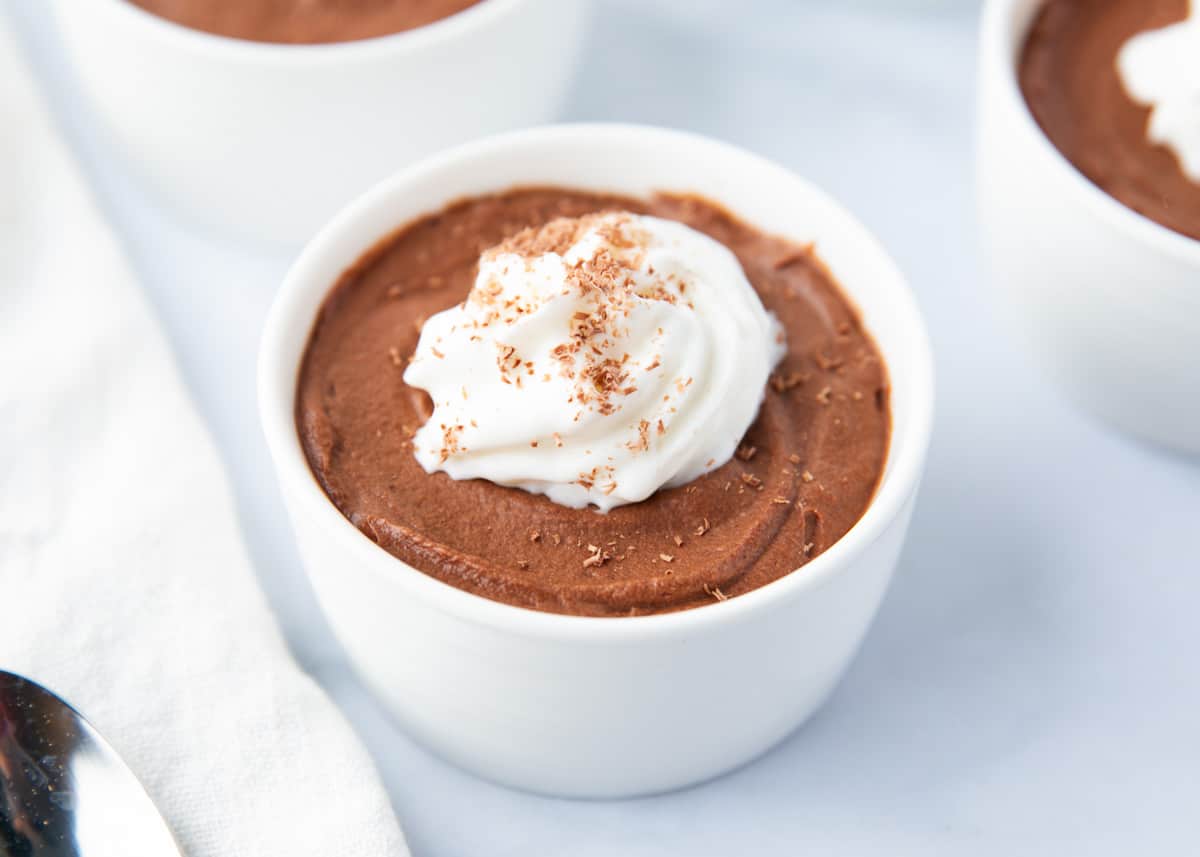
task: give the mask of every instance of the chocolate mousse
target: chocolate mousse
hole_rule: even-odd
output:
[[[1200,184],[1187,177],[1176,154],[1168,147],[1150,142],[1147,132],[1152,110],[1131,98],[1119,74],[1117,57],[1129,38],[1177,23],[1188,17],[1188,0],[1048,0],[1038,13],[1027,36],[1019,63],[1019,84],[1032,114],[1051,141],[1088,179],[1128,207],[1181,234],[1200,239]]]
[[[796,571],[832,545],[858,521],[872,500],[885,466],[891,427],[887,370],[858,313],[811,248],[759,231],[711,202],[692,196],[659,194],[645,200],[554,188],[533,188],[468,199],[404,226],[365,255],[334,284],[316,319],[300,370],[296,403],[296,425],[314,475],[336,507],[368,537],[410,566],[458,588],[513,605],[566,614],[612,616],[667,612],[725,601]],[[480,479],[455,481],[442,472],[426,472],[414,457],[413,438],[434,411],[429,395],[403,381],[427,319],[469,299],[483,253],[501,244],[529,246],[528,232],[562,218],[580,218],[599,212],[646,214],[689,226],[731,249],[762,304],[781,324],[779,354],[756,417],[731,459],[701,476],[606,512],[562,505],[538,494]],[[594,389],[628,393],[633,382],[597,383]]]
[[[482,0],[128,0],[136,5],[158,16],[190,28],[228,37],[261,42],[299,44],[346,42],[387,35],[418,28],[448,17],[476,4]]]

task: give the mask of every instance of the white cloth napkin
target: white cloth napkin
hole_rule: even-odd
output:
[[[75,164],[47,118],[4,16],[0,14],[0,667],[27,675],[64,695],[86,714],[132,766],[190,857],[337,855],[368,857],[409,853],[371,762],[335,707],[292,660],[258,587],[235,523],[230,492],[210,438],[193,409],[158,330],[109,229],[102,220]]]

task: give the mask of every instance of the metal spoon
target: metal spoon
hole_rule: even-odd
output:
[[[164,820],[132,772],[82,715],[56,695],[26,678],[0,670],[0,857],[179,857],[180,853]]]

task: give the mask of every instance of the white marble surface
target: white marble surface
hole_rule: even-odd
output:
[[[248,543],[293,648],[344,708],[377,760],[417,855],[658,854],[1183,854],[1200,847],[1200,562],[1195,542],[1200,523],[1200,465],[1140,447],[1082,419],[1061,403],[997,325],[978,271],[971,192],[972,104],[977,3],[958,0],[602,0],[569,118],[633,120],[688,128],[732,140],[789,165],[834,192],[877,232],[911,277],[928,317],[938,357],[940,403],[926,487],[896,583],[857,662],[826,710],[774,752],[730,777],[681,793],[630,802],[574,803],[530,797],[480,782],[434,759],[395,729],[353,680],[317,611],[298,563],[258,430],[252,374],[259,326],[290,254],[242,246],[194,231],[130,183],[72,91],[42,0],[2,0],[17,19],[48,96],[135,263],[233,476]]]

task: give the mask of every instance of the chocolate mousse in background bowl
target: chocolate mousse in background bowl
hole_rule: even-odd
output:
[[[553,120],[575,69],[588,0],[368,0],[354,3],[314,0],[55,0],[54,10],[78,80],[128,168],[177,209],[219,231],[299,245],[346,202],[405,163],[475,137]]]
[[[791,172],[728,145],[677,132],[628,125],[543,127],[468,144],[401,171],[343,210],[305,249],[282,286],[264,332],[258,379],[264,428],[304,561],[324,610],[358,672],[413,736],[467,770],[522,789],[563,796],[614,797],[665,791],[716,776],[763,753],[806,720],[829,695],[863,639],[896,564],[923,469],[933,409],[932,361],[924,327],[908,284],[870,234],[837,204]]]
[[[982,26],[979,141],[977,173],[986,260],[994,287],[1003,295],[1015,324],[1050,375],[1077,404],[1130,434],[1190,453],[1200,452],[1200,107],[1200,8],[1190,12],[1187,0],[989,0]]]

